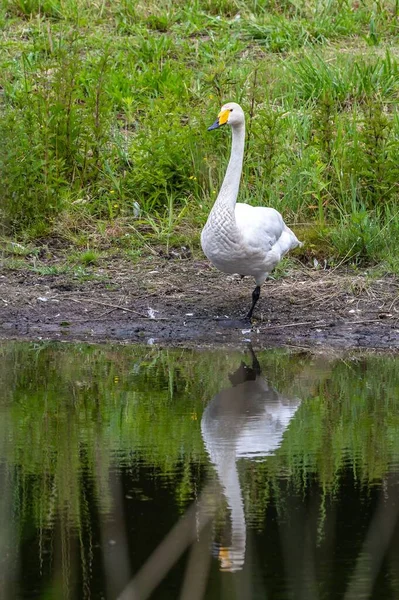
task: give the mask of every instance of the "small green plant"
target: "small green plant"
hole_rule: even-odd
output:
[[[61,18],[62,14],[62,6],[60,0],[8,0],[8,8],[16,14],[28,19],[29,18],[36,15],[49,17],[50,18]]]
[[[259,111],[251,124],[250,132],[251,134],[251,145],[249,145],[245,168],[245,177],[247,181],[247,185],[256,190],[256,182],[260,179],[263,183],[262,197],[265,202],[271,197],[275,174],[279,164],[282,147],[281,134],[283,126],[281,111],[276,107],[270,106],[266,106]]]
[[[9,256],[14,256],[26,257],[31,256],[36,257],[40,254],[40,249],[29,244],[28,245],[17,242],[7,240],[1,241],[0,239],[0,245],[1,251],[4,255]]]
[[[245,30],[248,38],[254,40],[272,52],[285,52],[289,50],[293,50],[305,45],[309,39],[309,32],[302,26],[301,22],[285,18],[284,16],[270,15],[265,23],[261,24],[252,21],[248,21],[245,25]]]
[[[84,266],[96,265],[100,259],[99,253],[91,249],[89,249],[81,253],[71,256],[71,260],[74,262],[78,262]]]
[[[361,173],[363,179],[364,191],[363,196],[368,208],[373,209],[378,206],[382,208],[397,192],[397,185],[399,174],[399,167],[397,159],[399,147],[398,141],[392,135],[393,120],[386,114],[383,103],[378,99],[372,99],[366,106],[364,117],[364,123],[361,137],[364,149]]]
[[[399,212],[397,208],[394,212],[388,210],[388,214],[384,211],[378,210],[371,212],[361,205],[356,205],[349,214],[341,216],[341,222],[329,232],[328,237],[333,247],[340,257],[344,257],[348,261],[363,265],[368,265],[386,261],[395,272],[399,265],[396,249],[399,242],[399,227],[398,222]]]
[[[70,268],[66,265],[52,265],[38,264],[34,264],[31,268],[32,271],[40,275],[44,276],[53,275],[58,276],[56,275],[67,274],[71,272]]]
[[[333,156],[333,144],[336,127],[335,122],[337,110],[337,106],[332,97],[325,94],[320,98],[314,114],[314,118],[313,127],[315,132],[314,141],[320,148],[322,159],[327,165],[331,164]]]

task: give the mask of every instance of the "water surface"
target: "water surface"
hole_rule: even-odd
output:
[[[341,358],[278,350],[256,352],[166,350],[150,347],[10,343],[1,345],[0,382],[0,598],[144,598],[265,599],[399,599],[399,357],[391,355],[352,355]]]

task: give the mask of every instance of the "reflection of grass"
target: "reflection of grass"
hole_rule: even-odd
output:
[[[340,487],[340,475],[349,463],[352,467],[355,478],[361,485],[380,481],[389,471],[391,465],[399,462],[399,441],[395,433],[399,425],[399,399],[395,388],[399,384],[398,361],[397,357],[371,356],[367,358],[356,358],[346,361],[336,361],[328,378],[315,387],[311,397],[301,396],[300,385],[296,390],[297,396],[305,398],[284,436],[284,443],[274,456],[258,465],[256,469],[242,470],[247,488],[247,507],[257,521],[267,508],[267,499],[273,491],[275,495],[279,487],[277,483],[282,474],[289,479],[292,486],[298,491],[302,490],[310,479],[316,477],[324,494],[332,494]]]
[[[113,510],[114,492],[110,483],[110,474],[119,463],[133,469],[143,463],[159,470],[174,489],[176,500],[181,510],[193,496],[197,486],[195,466],[208,461],[201,438],[200,423],[204,407],[221,388],[229,386],[228,374],[235,370],[243,357],[240,353],[219,351],[198,352],[175,349],[100,347],[78,344],[71,348],[52,344],[9,344],[0,349],[0,385],[4,393],[1,402],[3,426],[0,430],[0,449],[9,473],[19,473],[14,483],[20,497],[16,519],[22,523],[30,515],[41,529],[51,529],[57,516],[66,530],[72,525],[82,534],[88,515],[82,476],[92,481],[100,515],[107,515]],[[397,358],[386,356],[355,357],[346,361],[314,361],[310,355],[277,350],[259,353],[262,372],[280,392],[304,399],[284,436],[281,448],[272,456],[259,462],[240,461],[239,466],[247,513],[253,523],[261,523],[272,494],[283,511],[284,499],[279,482],[283,475],[296,491],[305,491],[308,481],[316,479],[326,495],[333,494],[340,484],[340,474],[349,461],[360,484],[380,480],[399,459],[399,443],[396,433],[399,426],[398,398],[399,374]]]
[[[68,506],[73,507],[72,499],[79,486],[79,454],[84,447],[90,466],[100,443],[103,467],[106,474],[111,454],[117,451],[123,461],[130,460],[132,449],[145,463],[158,465],[167,475],[182,459],[187,463],[205,460],[199,427],[204,406],[220,388],[228,386],[228,373],[233,371],[241,359],[239,354],[175,350],[102,348],[79,346],[71,352],[56,346],[41,347],[12,345],[2,349],[2,388],[8,390],[7,410],[14,423],[12,441],[8,456],[12,463],[21,465],[22,472],[57,478],[66,496]],[[260,356],[264,374],[269,376],[278,391],[310,399],[303,402],[285,437],[283,448],[257,468],[277,475],[280,469],[288,470],[291,476],[301,481],[303,469],[316,474],[324,486],[333,486],[344,457],[349,455],[356,465],[359,478],[367,480],[381,477],[399,448],[393,433],[398,422],[395,392],[399,377],[395,359],[373,357],[345,362],[337,361],[327,382],[317,384],[317,372],[312,375],[316,387],[310,392],[308,379],[299,377],[305,368],[311,372],[310,357],[292,357],[285,352],[277,351]],[[264,485],[267,479],[261,477],[256,485]],[[18,372],[10,367],[17,361]]]

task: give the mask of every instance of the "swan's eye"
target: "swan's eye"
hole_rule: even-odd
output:
[[[231,107],[230,112],[233,112],[233,108],[232,109]]]

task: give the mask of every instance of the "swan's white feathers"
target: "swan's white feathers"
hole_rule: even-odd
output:
[[[233,225],[226,215],[213,214],[208,227],[204,229],[201,238],[203,248],[206,255],[217,268],[224,272],[253,276],[258,286],[262,284],[284,255],[300,243],[294,234],[285,224],[279,212],[272,208],[266,207],[254,207],[247,204],[237,203],[235,207],[235,221]],[[237,229],[236,235],[231,235],[232,225]]]
[[[246,248],[251,248],[256,255],[261,254],[262,258],[260,272],[257,264],[256,273],[251,269],[249,273],[239,272],[243,275],[249,274],[254,275],[257,280],[262,277],[262,273],[267,275],[288,251],[298,246],[300,243],[293,232],[285,224],[281,215],[277,210],[269,207],[254,207],[250,205],[241,203],[237,203],[235,209],[236,224],[242,240],[242,246]]]
[[[240,181],[245,139],[245,121],[244,114],[240,106],[234,103],[228,103],[222,107],[222,111],[229,110],[227,124],[232,126],[233,140],[230,160],[222,186],[201,235],[201,244],[205,254],[215,267],[226,273],[235,273],[253,276],[258,286],[262,284],[281,259],[287,252],[300,244],[294,233],[290,230],[277,210],[267,207],[256,207],[241,203],[236,203]]]

